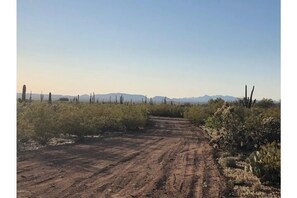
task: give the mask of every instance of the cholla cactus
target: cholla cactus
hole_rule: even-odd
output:
[[[262,146],[260,150],[255,152],[250,155],[248,159],[249,163],[249,170],[254,174],[259,177],[261,182],[266,181],[268,181],[278,183],[280,182],[280,164],[281,166],[280,159],[281,161],[280,154],[280,144],[276,142],[271,142],[273,143],[269,143],[264,146]]]

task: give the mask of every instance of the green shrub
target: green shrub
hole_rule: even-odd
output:
[[[220,141],[221,147],[225,147],[229,150],[240,151],[252,151],[259,148],[260,146],[273,141],[280,141],[280,119],[273,117],[265,117],[263,114],[263,109],[255,108],[248,109],[240,106],[232,106],[225,104],[215,112],[213,116],[207,119],[206,126],[219,130],[223,141]]]
[[[275,105],[272,99],[268,99],[264,98],[263,99],[257,102],[256,102],[255,106],[258,107],[265,108],[269,108],[275,106]]]
[[[45,103],[38,103],[40,104],[31,105],[26,108],[25,117],[25,118],[28,122],[28,124],[32,124],[33,128],[32,138],[42,144],[46,144],[47,142],[50,138],[55,136],[59,131],[58,124],[57,126],[58,120],[58,119],[56,115],[56,109],[54,105],[49,105]]]
[[[185,109],[184,107],[178,105],[162,104],[157,104],[155,105],[150,105],[149,108],[149,114],[155,116],[173,117],[183,117]]]
[[[248,159],[249,163],[249,168],[253,174],[254,174],[259,178],[261,182],[268,182],[278,184],[280,183],[280,163],[281,165],[280,158],[280,144],[276,142],[271,142],[273,143],[269,143],[264,146],[263,145],[259,151],[257,151],[253,152]]]
[[[184,113],[184,117],[189,119],[192,123],[199,126],[205,124],[207,118],[211,116],[213,112],[212,111],[207,105],[195,105],[190,108]]]
[[[89,135],[97,135],[107,131],[113,132],[111,131],[137,130],[145,126],[148,120],[147,113],[147,108],[143,105],[116,105],[104,104],[104,105],[81,103],[77,104],[71,103],[64,103],[60,102],[49,105],[45,103],[33,103],[29,105],[18,104],[17,117],[17,131],[18,141],[24,141],[28,139],[34,139],[40,143],[44,144],[52,137],[58,136],[60,134],[77,135],[78,140],[83,139],[84,136]]]
[[[219,162],[222,167],[228,167],[235,168],[237,167],[236,162],[234,158],[235,157],[226,157],[224,158],[220,158]]]

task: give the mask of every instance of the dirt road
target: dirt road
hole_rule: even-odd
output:
[[[221,197],[225,187],[225,181],[218,170],[212,155],[212,147],[208,145],[208,141],[203,131],[184,119],[156,117],[151,118],[152,125],[149,129],[143,132],[99,139],[84,143],[48,147],[39,150],[22,152],[18,154],[17,169],[17,197],[122,197],[189,197]]]

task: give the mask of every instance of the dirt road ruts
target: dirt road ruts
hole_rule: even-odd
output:
[[[194,126],[187,119],[156,117],[151,117],[151,127],[141,133],[130,133],[120,136],[108,137],[78,144],[53,146],[34,151],[29,151],[18,153],[17,170],[17,197],[126,197],[179,197],[223,197],[223,192],[225,188],[225,180],[218,169],[212,155],[212,148],[209,144],[205,132]]]

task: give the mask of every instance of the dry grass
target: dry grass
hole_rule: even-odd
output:
[[[250,172],[245,167],[248,165],[245,161],[246,157],[241,154],[237,155],[234,153],[223,151],[219,149],[216,154],[219,159],[219,165],[221,166],[223,174],[228,180],[227,185],[231,191],[230,197],[252,197],[250,198],[258,197],[273,198],[275,197],[280,198],[280,189],[270,186],[263,185],[257,177]],[[202,127],[214,141],[219,136],[219,132],[216,130],[204,127]]]
[[[280,189],[279,189],[269,186],[262,185],[257,177],[255,176],[250,172],[246,171],[244,167],[245,167],[246,163],[243,161],[239,161],[238,158],[233,158],[236,159],[237,168],[226,167],[222,167],[224,175],[227,177],[232,184],[234,196],[237,197],[267,197],[271,198],[276,197],[280,197]]]

